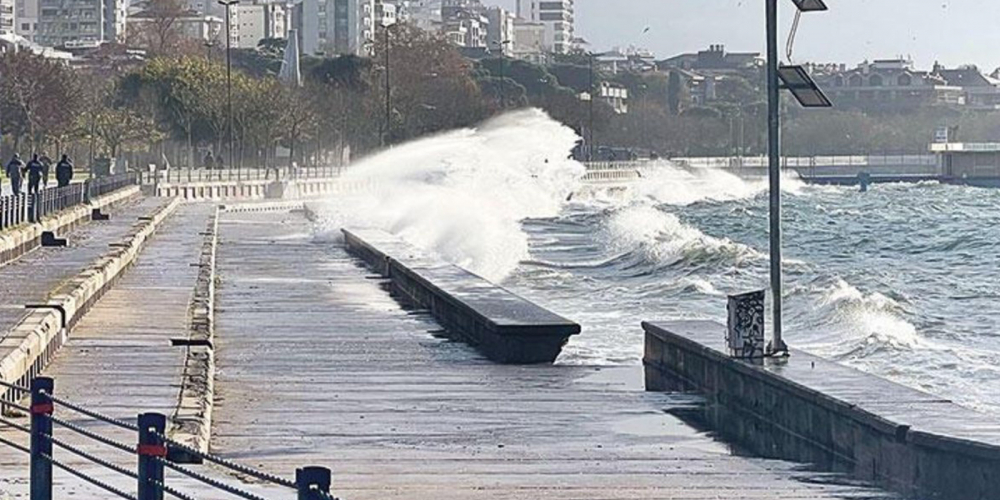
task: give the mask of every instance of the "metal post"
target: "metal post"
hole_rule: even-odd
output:
[[[160,459],[167,457],[167,448],[161,437],[165,431],[166,421],[165,415],[156,413],[147,413],[138,415],[138,425],[139,429],[137,453],[138,457],[138,475],[137,500],[163,500],[163,489],[156,486],[153,482],[164,483],[164,467]]]
[[[231,19],[230,8],[237,0],[229,0],[225,2],[226,28],[227,37],[226,44],[227,49],[226,58],[227,100],[228,127],[229,159],[229,163],[230,169],[233,165],[234,155],[234,138],[233,127],[231,73]]]
[[[766,0],[768,116],[768,140],[770,195],[770,276],[772,292],[773,326],[772,353],[787,353],[787,347],[782,338],[782,274],[781,251],[780,148],[780,103],[778,65],[778,28],[777,24],[778,0]]]
[[[500,106],[501,110],[504,110],[506,106],[505,92],[504,77],[504,56],[503,45],[501,42],[500,49],[500,57],[499,66],[500,82],[499,86],[500,96]]]
[[[330,469],[323,467],[305,467],[296,470],[297,500],[326,500],[329,496],[332,480],[332,474]]]
[[[596,98],[594,84],[594,58],[593,53],[589,53],[589,90],[590,94],[589,107],[589,118],[588,141],[588,161],[592,163],[594,152],[594,102]]]
[[[55,388],[53,379],[46,377],[39,377],[32,380],[31,384],[30,463],[30,500],[52,500],[52,465],[51,461],[53,445],[50,438],[53,425],[49,417],[53,412],[53,402],[50,396]]]
[[[382,144],[383,148],[388,142],[388,136],[390,132],[391,124],[391,96],[390,73],[390,37],[389,26],[384,26],[385,36],[385,121],[385,129],[382,135]]]

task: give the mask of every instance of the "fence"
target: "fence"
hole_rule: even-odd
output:
[[[305,167],[291,168],[287,167],[271,168],[235,168],[213,169],[167,169],[144,173],[141,180],[143,184],[169,183],[221,182],[280,181],[326,178],[336,177],[341,173],[341,167],[326,166],[322,167]]]
[[[54,396],[54,380],[45,376],[32,379],[30,389],[0,380],[0,431],[5,427],[29,436],[29,444],[25,446],[0,434],[0,443],[30,456],[30,500],[52,500],[53,470],[57,468],[98,489],[127,500],[162,500],[165,494],[183,500],[195,500],[193,496],[167,483],[165,471],[169,470],[192,479],[205,486],[247,500],[265,500],[264,498],[230,483],[219,480],[182,465],[176,457],[184,457],[187,463],[193,457],[199,462],[210,462],[233,473],[245,475],[263,483],[286,488],[297,493],[297,500],[336,500],[330,494],[331,470],[323,467],[304,467],[296,470],[296,479],[290,480],[263,472],[208,453],[204,453],[171,440],[165,435],[166,416],[158,413],[139,413],[135,424],[115,419]],[[136,465],[134,470],[116,464],[73,445],[57,436],[56,428],[71,432],[118,452],[134,456]],[[136,486],[134,494],[117,487],[57,459],[54,453],[55,448],[134,481]],[[135,445],[126,444],[92,430],[93,425],[80,425],[55,416],[56,408],[66,409],[89,418],[97,424],[119,428],[135,435]],[[6,418],[8,408],[30,415],[30,426],[22,425]],[[16,402],[24,399],[18,396],[30,395],[30,406],[26,407]]]
[[[90,179],[84,182],[71,184],[67,186],[43,189],[36,193],[24,193],[13,195],[0,196],[0,230],[25,223],[38,222],[43,218],[55,212],[90,201],[92,199],[137,183],[138,179],[136,174],[129,173]]]

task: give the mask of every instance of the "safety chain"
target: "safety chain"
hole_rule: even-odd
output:
[[[175,447],[205,460],[255,478],[259,480],[272,483],[294,489],[297,489],[298,485],[294,482],[271,474],[248,467],[224,458],[202,452],[185,445],[169,439],[162,435],[158,436],[171,447]]]
[[[11,407],[27,414],[31,413],[30,409],[26,407],[16,403],[4,401],[0,401],[0,407]]]
[[[150,480],[151,484],[162,491],[182,500],[196,500],[195,498],[173,488],[166,485],[162,482],[157,480]]]
[[[14,442],[6,439],[0,436],[0,443],[27,454],[31,453],[29,448],[25,447]]]
[[[31,433],[30,428],[9,420],[0,417],[0,423],[10,427],[21,431],[22,432],[30,434]]]
[[[136,454],[136,448],[95,433],[79,426],[51,415],[46,415],[52,422],[84,436],[129,454]]]
[[[30,393],[30,389],[12,383],[6,382],[0,379],[0,386],[6,387],[10,389],[16,390],[26,394]]]
[[[59,440],[48,434],[42,434],[42,436],[61,448],[73,454],[109,469],[120,474],[127,476],[134,479],[138,479],[138,475],[131,471],[88,453],[74,446]]]
[[[91,477],[81,472],[77,471],[66,465],[54,459],[50,456],[46,454],[42,454],[41,457],[48,461],[53,465],[85,481],[127,500],[137,500],[136,497],[113,486],[107,484],[97,479]]]
[[[118,427],[132,431],[139,431],[138,426],[134,424],[116,419],[91,410],[88,410],[50,394],[47,395],[52,401],[77,412],[90,417]]]
[[[238,488],[185,468],[167,460],[158,457],[155,459],[170,469],[214,487],[243,498],[247,500],[267,500],[261,497],[245,491]]]

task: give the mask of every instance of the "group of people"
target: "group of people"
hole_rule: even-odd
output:
[[[225,168],[223,157],[220,155],[217,157],[214,156],[210,150],[202,160],[202,167],[206,169],[221,169]]]
[[[23,179],[26,174],[28,178],[28,194],[35,194],[47,187],[52,161],[44,151],[40,154],[34,154],[31,160],[25,164],[16,152],[12,159],[6,166],[6,175],[10,179],[12,192],[15,196],[20,194]],[[73,176],[73,165],[67,154],[62,156],[61,160],[56,165],[55,171],[58,187],[64,187],[71,183]]]

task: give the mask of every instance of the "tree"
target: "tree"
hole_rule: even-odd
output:
[[[52,141],[61,143],[74,127],[74,118],[80,108],[82,91],[77,78],[72,69],[60,62],[25,52],[0,54],[0,130],[12,136],[15,149],[19,148],[23,140],[28,140],[30,152],[35,152],[47,142]]]
[[[132,148],[149,145],[159,140],[159,133],[153,121],[128,108],[119,108],[109,107],[99,112],[95,117],[93,131],[97,140],[102,147],[102,152],[112,158],[117,158],[124,148]]]
[[[177,54],[185,38],[181,24],[182,18],[190,14],[187,4],[184,0],[146,0],[140,4],[142,11],[130,16],[138,22],[129,24],[129,31],[126,35],[127,40],[134,46],[145,47],[155,55]]]

